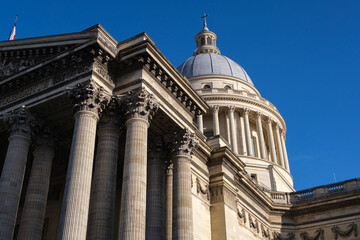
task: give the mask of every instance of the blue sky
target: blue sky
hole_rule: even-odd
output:
[[[359,98],[360,80],[360,1],[315,1],[227,1],[188,1],[92,1],[27,1],[2,1],[0,20],[0,40],[7,40],[16,14],[19,14],[16,39],[81,31],[99,22],[116,40],[121,41],[141,32],[147,32],[162,52],[176,67],[189,57],[195,48],[194,37],[202,28],[201,15],[205,12],[209,14],[208,27],[218,35],[218,46],[223,55],[231,58],[245,68],[263,97],[269,100],[277,107],[287,123],[287,146],[291,170],[297,190],[334,182],[334,173],[337,181],[359,177],[360,161],[360,143],[359,139],[360,127]]]

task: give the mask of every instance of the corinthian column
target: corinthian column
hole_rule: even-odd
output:
[[[124,240],[141,240],[145,239],[146,209],[146,197],[147,175],[147,142],[149,122],[158,107],[153,98],[152,94],[149,94],[145,89],[140,89],[139,91],[130,93],[127,99],[127,106],[128,108],[126,125],[127,129],[124,162],[124,166],[122,186],[121,205],[119,235],[119,239]]]
[[[172,221],[173,201],[173,165],[169,163],[168,162],[168,166],[166,170],[166,240],[172,240]]]
[[[260,144],[260,148],[261,158],[265,159],[266,157],[266,149],[265,144],[263,131],[261,117],[261,113],[257,112],[256,114],[257,124],[257,130],[259,137]]]
[[[42,130],[35,136],[35,145],[33,154],[34,156],[33,162],[25,199],[22,215],[20,227],[18,235],[18,239],[41,239],[43,228],[50,179],[52,162],[54,155],[54,143],[52,137],[51,137],[53,129],[48,126],[43,126]]]
[[[229,120],[230,130],[230,136],[232,149],[237,155],[238,151],[238,145],[236,136],[235,121],[234,115],[235,107],[233,106],[229,106],[228,109]]]
[[[10,127],[10,132],[9,143],[0,180],[0,239],[12,239],[16,219],[22,187],[26,164],[29,146],[30,147],[32,131],[35,124],[35,121],[28,110],[24,106],[19,109],[12,112],[4,117],[4,121]]]
[[[89,213],[88,229],[87,234],[87,239],[105,240],[113,238],[113,233],[115,202],[115,197],[117,173],[118,150],[120,130],[119,132],[120,119],[116,99],[113,98],[102,115],[99,122],[97,134],[98,134],[97,150],[95,160],[95,164],[91,194]]]
[[[173,206],[173,240],[193,240],[193,215],[192,204],[191,181],[191,154],[193,150],[198,144],[194,134],[187,130],[180,132],[175,138],[174,142],[172,162],[173,160]]]
[[[281,166],[285,168],[285,166],[283,154],[281,141],[280,136],[279,125],[280,124],[276,123],[276,127],[275,128],[276,132],[277,146],[279,158]]]
[[[165,167],[166,167],[165,162],[167,156],[167,152],[165,148],[161,138],[157,138],[149,144],[148,159],[147,193],[146,214],[146,240],[165,240],[165,219],[166,221],[165,210]]]
[[[276,164],[277,163],[276,156],[275,146],[273,132],[272,125],[272,121],[269,116],[267,119],[268,136],[270,145],[270,150],[272,162]]]
[[[254,154],[251,141],[250,122],[249,124],[249,110],[250,109],[247,108],[243,109],[244,115],[245,131],[245,135],[247,148],[248,156],[254,156]]]
[[[99,118],[99,114],[108,102],[110,98],[101,87],[97,87],[93,82],[86,84],[77,84],[70,92],[70,96],[73,100],[75,113],[74,115],[75,121],[74,130],[69,160],[64,194],[58,233],[58,239],[86,239],[91,186],[91,182],[92,174],[97,122]]]
[[[220,134],[219,119],[218,112],[219,114],[219,107],[220,106],[216,105],[214,106],[213,107],[213,126],[214,136],[218,135]]]

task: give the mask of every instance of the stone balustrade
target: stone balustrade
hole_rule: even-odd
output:
[[[321,199],[329,198],[338,195],[348,194],[354,192],[360,192],[360,178],[356,178],[342,182],[326,185],[321,186],[296,192],[289,193],[281,192],[275,192],[267,191],[266,193],[275,203],[290,204],[294,204]]]

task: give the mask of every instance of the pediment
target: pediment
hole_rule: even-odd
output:
[[[0,51],[0,81],[10,77],[40,63],[50,59],[67,51],[73,45],[64,45],[62,46],[42,47],[22,49],[16,49],[4,51]]]

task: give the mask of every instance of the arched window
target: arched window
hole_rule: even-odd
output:
[[[211,86],[209,84],[205,84],[203,87],[203,89],[211,89]]]
[[[205,43],[205,37],[202,37],[201,40],[201,45],[204,45]]]
[[[226,90],[231,89],[231,86],[227,85],[224,86],[224,87]]]
[[[210,45],[211,45],[211,38],[208,37],[207,40],[207,44]]]

